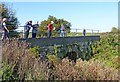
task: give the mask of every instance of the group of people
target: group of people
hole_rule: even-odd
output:
[[[24,28],[24,38],[28,38],[30,29],[32,28],[32,38],[36,38],[36,36],[38,32],[38,29],[39,25],[37,20],[36,24],[32,24],[32,20],[31,20],[27,22],[26,23],[26,24]],[[3,18],[2,21],[2,40],[7,38],[8,40],[9,36],[9,30],[7,24],[6,26],[7,18]],[[51,20],[47,27],[48,27],[47,31],[48,29],[48,37],[50,38],[52,34],[53,26],[54,22],[52,21]],[[60,37],[64,37],[65,35],[65,28],[63,24],[61,24],[60,33]],[[83,35],[86,36],[86,31],[85,28],[83,31]]]
[[[36,35],[38,31],[38,27],[39,27],[38,21],[36,22],[37,23],[32,25],[32,21],[28,21],[25,26],[25,30],[24,28],[25,32],[25,33],[24,37],[27,38],[28,38],[29,34],[29,32],[32,26],[32,38],[36,38]],[[7,18],[3,18],[2,21],[2,25],[1,23],[2,27],[2,35],[1,40],[8,39],[9,39],[9,32],[8,25],[6,24],[8,20]]]
[[[38,22],[36,24],[32,25],[32,21],[31,20],[27,22],[25,26],[25,29],[24,38],[28,38],[30,29],[33,28],[32,31],[32,38],[36,38],[36,33],[37,35],[39,25]],[[54,22],[52,21],[51,20],[47,27],[48,33],[48,38],[50,38],[52,34],[53,26]],[[60,35],[60,37],[64,37],[64,34],[65,28],[63,24],[61,24]]]
[[[31,27],[32,29],[32,38],[36,38],[36,36],[38,32],[38,28],[39,26],[38,21],[34,24],[32,24],[32,20],[28,21],[27,21],[24,27],[24,38],[28,38]],[[9,30],[7,24],[6,26],[7,18],[3,18],[2,21],[2,39],[1,37],[2,41],[4,39],[8,39],[9,37]],[[53,27],[54,22],[52,21],[51,20],[47,27],[48,27],[47,31],[48,29],[48,37],[51,37],[52,33]],[[61,24],[60,35],[60,37],[64,37],[64,33],[65,29],[63,24]]]
[[[38,28],[39,27],[38,22],[36,24],[32,25],[32,21],[28,21],[26,25],[25,36],[25,38],[28,38],[30,28],[33,27],[32,32],[32,38],[36,38],[36,35],[38,31],[37,27]],[[47,28],[48,26],[48,38],[50,38],[52,34],[53,26],[54,22],[52,21],[48,24]],[[64,37],[65,35],[65,28],[63,24],[61,24],[61,27],[59,31],[60,31],[60,37]],[[86,31],[87,30],[83,29],[83,35],[86,36]]]
[[[36,24],[33,24],[32,26],[32,21],[31,20],[27,22],[26,23],[26,24],[24,28],[24,32],[25,30],[24,34],[24,38],[28,38],[30,29],[32,28],[32,38],[36,38],[36,37],[38,31],[38,29],[39,25],[37,20]]]
[[[48,23],[48,37],[51,37],[52,32],[53,28],[53,26],[54,22],[52,20],[49,25]],[[60,37],[64,37],[65,35],[65,28],[63,24],[61,24],[60,33]]]

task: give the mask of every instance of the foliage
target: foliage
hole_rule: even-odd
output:
[[[28,80],[37,80],[35,79],[39,80],[46,79],[48,78],[48,74],[46,74],[48,70],[47,68],[47,64],[39,58],[32,54],[31,55],[31,50],[28,49],[28,44],[25,42],[19,42],[15,39],[13,39],[9,41],[5,41],[3,44],[2,51],[3,49],[2,54],[2,69],[0,73],[2,74],[2,80],[9,80],[7,81],[11,80],[9,81],[18,80],[23,80],[21,81]],[[34,52],[34,49],[33,50]]]
[[[119,30],[120,32],[120,29],[116,28],[117,27],[113,27],[111,31],[113,33],[118,33]]]
[[[82,58],[84,60],[89,60],[91,58],[92,54],[91,55],[92,51],[92,44],[88,41],[89,42],[80,43],[76,43],[65,45],[54,45],[54,53],[57,57],[58,55],[58,58],[62,59],[66,57],[70,57],[71,60],[71,58],[74,59]]]
[[[51,62],[49,63],[53,64],[52,61],[58,61],[56,62],[55,62],[53,67],[51,68],[49,67],[48,62],[49,61],[42,61],[38,56],[36,59],[36,56],[32,54],[28,44],[24,42],[20,42],[16,40],[12,39],[14,40],[7,41],[3,43],[2,52],[2,69],[0,73],[2,73],[2,80],[12,80],[10,81],[17,80],[21,80],[24,82],[24,80],[34,80],[32,81],[39,80],[72,80],[70,81],[77,80],[118,80],[118,71],[117,69],[108,67],[103,63],[98,60],[90,59],[92,60],[87,61],[80,59],[77,60],[76,63],[74,63],[71,61],[65,58],[60,61],[57,60],[59,60],[57,56],[52,54],[49,54],[48,52],[48,58]],[[39,48],[35,47],[37,48],[33,48],[33,51],[35,51]],[[78,44],[73,44],[76,45]]]
[[[54,65],[59,63],[59,60],[57,56],[55,55],[47,55],[49,62]]]
[[[40,25],[39,30],[39,34],[38,32],[39,37],[46,37],[47,35],[47,27],[50,22],[50,21],[54,21],[53,28],[54,26],[55,30],[53,30],[52,35],[57,36],[58,36],[61,26],[62,23],[65,27],[65,29],[68,33],[70,30],[71,24],[67,21],[63,19],[57,19],[57,18],[53,16],[49,16],[47,20],[43,20]]]
[[[63,59],[66,55],[67,51],[66,52],[66,47],[61,45],[54,45],[54,53],[59,59]]]
[[[30,48],[30,50],[34,56],[35,54],[36,57],[40,57],[40,53],[39,55],[40,51],[39,52],[40,47],[39,46],[35,46],[37,47]]]
[[[100,60],[101,62],[105,61],[103,62],[106,63],[106,65],[116,68],[120,68],[120,65],[118,60],[119,58],[118,47],[120,44],[118,41],[118,34],[108,33],[104,33],[106,34],[101,34],[101,38],[100,42],[95,43],[92,47],[92,54],[94,54],[93,58],[96,60]]]

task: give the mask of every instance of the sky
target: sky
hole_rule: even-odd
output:
[[[39,21],[39,23],[44,20],[47,20],[48,16],[50,15],[54,16],[59,19],[64,19],[68,21],[72,24],[72,27],[70,28],[81,29],[89,29],[100,30],[100,32],[104,32],[111,31],[112,27],[118,27],[118,2],[85,2],[29,2],[16,2],[12,1],[14,2],[9,2],[9,4],[12,4],[12,9],[16,11],[16,17],[17,17],[19,21],[21,26],[22,26],[27,22],[25,21],[32,20],[34,24],[37,21]],[[24,28],[19,28],[20,30]]]
[[[118,2],[120,0],[0,0],[3,2]]]

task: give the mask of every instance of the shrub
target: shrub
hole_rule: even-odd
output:
[[[40,49],[39,51],[40,47],[39,46],[35,46],[37,47],[30,48],[31,53],[37,57],[40,57]]]
[[[47,72],[48,70],[46,62],[42,61],[41,60],[40,58],[36,58],[36,56],[30,53],[32,52],[27,48],[29,47],[28,43],[24,42],[20,42],[16,40],[12,39],[14,40],[7,41],[3,43],[2,50],[3,50],[2,53],[2,71],[1,69],[2,73],[1,71],[2,75],[2,80],[33,80],[37,79],[42,80],[42,79],[47,80],[48,76]]]
[[[120,42],[118,42],[118,35],[116,34],[106,33],[106,35],[101,35],[101,39],[100,42],[95,43],[94,45],[93,43],[92,50],[93,50],[92,53],[94,56],[92,58],[96,60],[98,60],[102,62],[104,61],[106,65],[111,67],[119,69],[120,67],[120,65],[118,61],[117,62],[119,54],[118,51],[118,47],[120,44]]]

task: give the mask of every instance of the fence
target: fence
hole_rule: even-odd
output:
[[[82,37],[83,33],[83,30],[87,31],[86,32],[86,34],[87,36],[98,35],[100,34],[99,30],[87,29],[77,29],[73,28],[75,29],[72,28],[70,31],[72,34],[72,36],[80,36],[81,35]],[[68,36],[69,36],[69,35],[68,34]]]
[[[70,31],[70,32],[65,31],[65,36],[83,36],[83,31],[84,29],[82,29],[71,28]],[[88,36],[99,35],[100,33],[100,31],[98,30],[90,29],[86,29],[85,28],[86,32],[86,36]],[[17,33],[18,32],[23,36],[21,36],[23,39],[25,31],[25,26],[16,26],[21,29],[16,29]],[[32,33],[32,30],[30,30],[30,33]],[[10,26],[12,25],[8,25],[6,26]]]

